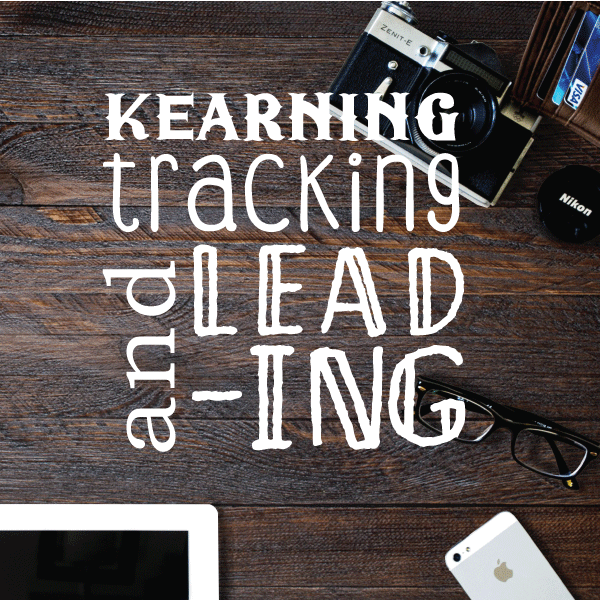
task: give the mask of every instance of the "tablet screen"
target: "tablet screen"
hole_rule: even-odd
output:
[[[146,600],[158,599],[185,600],[189,599],[188,564],[188,531],[84,531],[0,531],[0,563],[2,571],[2,596],[14,600],[107,600],[142,598]]]

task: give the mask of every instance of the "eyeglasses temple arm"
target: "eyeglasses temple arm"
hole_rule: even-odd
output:
[[[555,456],[558,467],[561,475],[568,475],[570,471],[557,445],[551,438],[547,438],[550,446]],[[579,487],[577,480],[573,477],[568,479],[562,479],[563,485],[569,489],[577,490]]]

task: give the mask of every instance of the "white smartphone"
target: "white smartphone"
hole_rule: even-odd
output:
[[[522,526],[510,512],[504,512],[497,515],[450,550],[446,555],[446,564],[471,600],[575,600]]]

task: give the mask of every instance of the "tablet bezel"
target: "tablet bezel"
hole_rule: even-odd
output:
[[[182,505],[164,504],[158,505],[138,504],[2,504],[0,508],[0,531],[188,531],[188,566],[189,600],[218,600],[219,594],[218,559],[218,513],[212,505]]]

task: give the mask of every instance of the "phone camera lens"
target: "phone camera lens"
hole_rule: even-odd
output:
[[[461,555],[459,553],[455,553],[453,556],[453,560],[458,563],[461,559]]]

